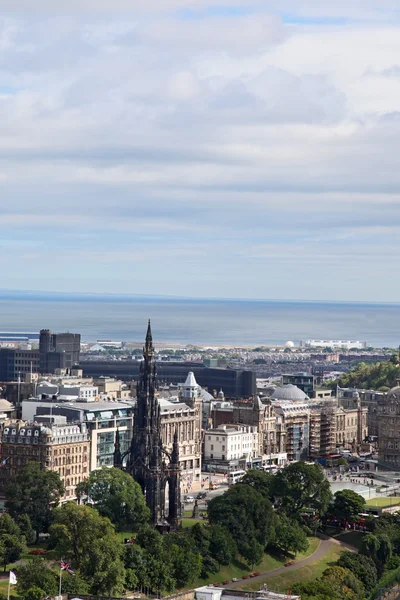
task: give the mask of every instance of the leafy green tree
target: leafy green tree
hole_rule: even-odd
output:
[[[145,526],[140,529],[136,538],[136,543],[127,545],[124,551],[124,561],[126,572],[126,580],[128,587],[148,588],[156,593],[172,592],[175,588],[176,582],[173,576],[170,557],[165,551],[163,543],[163,538],[158,531],[149,526]]]
[[[146,504],[142,490],[140,486],[128,473],[115,468],[103,467],[102,469],[91,472],[88,479],[78,484],[77,489],[77,494],[78,498],[86,497],[90,499],[96,509],[104,516],[109,518],[114,524],[118,530],[123,531],[125,530],[132,531],[149,520],[150,512]]]
[[[29,516],[26,514],[22,514],[15,517],[15,521],[19,528],[21,533],[24,537],[27,544],[29,545],[35,543],[36,535],[31,523]]]
[[[219,565],[229,565],[233,560],[237,552],[237,546],[232,536],[226,527],[219,525],[214,525],[210,527],[210,555],[216,560]]]
[[[271,491],[279,512],[283,512],[290,517],[299,517],[302,510],[307,509],[316,509],[320,515],[325,513],[332,498],[329,482],[325,478],[322,468],[316,464],[309,464],[302,462],[295,462],[281,470],[273,477]]]
[[[122,591],[125,577],[122,555],[123,549],[115,535],[115,530],[109,519],[101,516],[95,509],[91,507],[69,502],[54,510],[54,520],[50,530],[52,544],[58,557],[71,560],[73,566],[79,569],[85,580],[89,583],[91,593],[101,595],[113,595],[118,594]]]
[[[17,471],[6,488],[5,493],[6,501],[5,506],[11,516],[16,519],[23,515],[27,515],[36,534],[36,540],[41,532],[47,532],[51,522],[51,517],[53,509],[58,506],[60,499],[64,492],[64,488],[58,473],[51,471],[42,470],[39,462],[29,462],[24,469]]]
[[[369,363],[369,364],[361,362],[353,369],[344,374],[336,381],[331,383],[333,387],[337,384],[341,387],[355,387],[363,389],[379,389],[383,387],[390,388],[395,386],[400,374],[400,367],[397,361],[393,359],[386,362]]]
[[[34,556],[32,560],[24,562],[18,566],[17,586],[16,587],[18,595],[24,597],[28,590],[34,587],[36,587],[44,591],[47,596],[55,596],[58,591],[58,586],[57,575],[53,570],[49,568],[46,562],[42,557]]]
[[[0,560],[2,561],[5,573],[8,564],[16,561],[20,559],[22,554],[26,549],[25,538],[22,534],[19,526],[8,513],[3,513],[0,517]]]
[[[32,586],[34,587],[29,588],[23,597],[23,600],[42,600],[46,595],[45,591],[40,588],[36,586]]]
[[[283,514],[277,517],[275,527],[276,534],[275,537],[274,546],[278,548],[282,552],[286,554],[290,552],[294,554],[298,552],[305,552],[309,545],[306,533],[299,523],[291,520]]]
[[[175,580],[177,588],[181,588],[192,583],[199,577],[202,569],[202,559],[200,554],[192,550],[189,545],[183,544],[172,544],[169,548],[169,563],[172,569],[171,573]]]
[[[273,476],[270,474],[256,469],[248,470],[243,478],[240,483],[249,485],[256,489],[260,493],[266,498],[270,499]]]
[[[62,592],[66,594],[72,594],[76,595],[83,594],[88,594],[90,590],[89,585],[82,577],[78,571],[75,571],[75,574],[73,576],[69,573],[63,570],[62,575]]]
[[[208,506],[209,522],[213,525],[221,525],[228,529],[234,540],[240,553],[246,558],[251,552],[248,547],[252,545],[259,545],[264,549],[274,538],[274,513],[270,501],[250,485],[239,484],[232,486],[224,495],[211,499]]]
[[[364,536],[362,543],[362,550],[364,554],[371,556],[375,563],[379,575],[383,574],[386,564],[391,560],[393,549],[392,544],[388,535],[384,533],[375,535],[371,533]]]
[[[241,554],[250,566],[250,568],[254,568],[254,566],[258,565],[262,560],[264,552],[264,547],[259,542],[253,539],[248,543],[243,545],[241,550]]]
[[[353,573],[364,585],[367,592],[370,592],[375,586],[377,582],[377,569],[372,559],[368,556],[353,552],[345,551],[341,555],[337,563],[338,565],[347,569]]]
[[[364,512],[366,502],[363,497],[352,490],[348,489],[337,491],[334,496],[334,500],[333,509],[336,515],[349,519],[350,518]]]
[[[329,582],[336,590],[340,590],[342,597],[351,600],[364,600],[365,596],[365,590],[363,585],[359,579],[350,571],[340,566],[332,566],[325,570],[322,577]]]

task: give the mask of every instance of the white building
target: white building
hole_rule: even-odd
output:
[[[362,349],[366,347],[366,342],[355,341],[347,340],[315,340],[306,340],[303,345],[307,348],[321,348],[344,349]]]
[[[259,440],[259,436],[256,426],[237,424],[229,424],[225,425],[221,425],[217,428],[208,430],[205,435],[204,446],[204,462],[211,466],[219,466],[231,469],[239,466],[239,462],[246,466],[251,465],[252,459],[258,458]]]

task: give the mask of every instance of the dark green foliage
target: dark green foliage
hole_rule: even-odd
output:
[[[59,503],[60,498],[64,492],[64,488],[58,473],[51,471],[42,470],[39,462],[29,462],[25,468],[16,472],[5,491],[6,501],[5,505],[10,515],[16,519],[24,515],[28,516],[37,538],[40,533],[47,532],[51,522],[51,515],[52,511]]]
[[[361,363],[354,369],[341,376],[338,381],[331,385],[338,383],[340,387],[355,387],[365,389],[370,389],[379,390],[382,388],[390,388],[396,386],[400,375],[400,368],[396,361],[390,361],[384,362],[380,362],[369,364],[365,363]]]
[[[246,484],[251,486],[257,490],[261,494],[266,498],[270,499],[271,495],[271,490],[273,478],[273,475],[259,470],[254,469],[247,471],[241,482],[242,484]]]
[[[28,590],[33,587],[37,587],[44,591],[46,595],[55,596],[58,591],[58,579],[56,573],[48,567],[45,560],[39,557],[33,557],[33,559],[18,566],[17,580],[17,584],[16,588],[19,595],[24,597]]]
[[[367,592],[371,591],[377,583],[377,569],[372,559],[368,556],[352,552],[346,551],[341,554],[341,555],[337,563],[338,565],[347,569],[353,573],[364,585]]]
[[[297,462],[291,464],[277,473],[272,479],[271,492],[278,510],[293,518],[299,518],[302,510],[307,509],[315,509],[321,514],[325,513],[332,498],[329,482],[325,478],[322,468],[316,464],[309,464],[301,462]]]
[[[348,489],[344,489],[335,493],[334,498],[334,507],[333,505],[334,514],[346,518],[350,518],[364,512],[366,502],[363,497],[352,490]]]
[[[237,546],[239,552],[252,564],[258,564],[259,546],[264,550],[268,543],[274,540],[274,515],[271,503],[250,485],[242,484],[237,484],[232,487],[222,496],[216,497],[209,502],[208,511],[209,520],[212,525],[221,525],[228,529]]]
[[[382,574],[387,564],[391,560],[393,549],[392,544],[388,535],[384,533],[380,534],[376,534],[370,533],[363,538],[362,543],[362,553],[371,557],[377,568],[379,576]]]
[[[282,552],[286,554],[290,552],[294,554],[298,552],[305,552],[309,545],[305,531],[298,522],[290,520],[286,515],[281,515],[276,517],[275,528],[276,535],[275,537],[274,546]]]
[[[114,527],[108,519],[103,517],[93,508],[69,502],[54,511],[54,522],[50,530],[52,542],[58,557],[71,560],[74,567],[78,568],[81,574],[90,586],[90,590],[93,594],[106,595],[113,595],[118,594],[122,591],[125,577],[122,559],[123,548],[116,538]]]
[[[209,551],[212,558],[216,560],[219,565],[229,565],[235,557],[237,553],[237,549],[235,541],[227,528],[220,525],[214,525],[209,528],[210,534],[210,538]]]
[[[115,468],[103,467],[102,469],[91,472],[88,479],[77,485],[77,495],[81,498],[88,497],[92,501],[95,508],[99,511],[101,515],[109,518],[114,524],[118,530],[132,531],[149,520],[150,513],[149,509],[146,505],[145,499],[140,485],[127,473]]]
[[[23,600],[42,600],[46,595],[44,591],[40,588],[36,586],[32,586],[23,596]]]
[[[21,529],[8,513],[3,513],[0,517],[0,559],[3,565],[4,571],[5,572],[9,563],[13,563],[20,559],[23,553],[26,549],[25,538],[21,531]]]
[[[292,588],[293,593],[301,595],[301,600],[364,600],[365,596],[364,588],[361,582],[348,570],[338,566],[334,566],[325,570],[321,578],[311,581],[303,583],[294,584]]]

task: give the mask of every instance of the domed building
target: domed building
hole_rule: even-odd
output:
[[[309,400],[309,398],[305,392],[304,392],[298,387],[292,384],[289,384],[278,387],[276,387],[270,398],[274,400],[297,401],[301,401],[301,402]]]
[[[388,391],[386,397],[378,399],[377,412],[378,431],[379,461],[396,468],[400,468],[400,386],[398,385]]]

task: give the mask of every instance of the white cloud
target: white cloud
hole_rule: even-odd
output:
[[[324,268],[341,269],[350,280],[351,269],[376,268],[391,245],[394,257],[398,251],[397,230],[400,213],[400,173],[397,165],[400,146],[399,28],[393,2],[288,2],[230,2],[231,11],[206,2],[173,1],[137,3],[113,1],[68,3],[68,15],[52,14],[50,3],[35,1],[36,14],[19,12],[25,3],[13,0],[14,13],[0,21],[0,224],[5,235],[15,234],[17,246],[24,241],[34,245],[42,238],[65,263],[81,255],[97,274],[96,261],[134,263],[140,255],[143,271],[147,261],[171,288],[159,293],[184,293],[184,282],[179,272],[179,249],[193,265],[193,291],[208,281],[215,287],[218,271],[227,275],[214,289],[228,296],[237,284],[235,264],[244,270],[247,286],[266,268],[265,282],[253,294],[269,295],[268,276],[278,282],[279,268],[298,280],[300,287],[313,280],[325,282],[314,292],[329,297],[338,291]],[[18,261],[6,243],[8,261],[3,258],[3,279],[11,278]],[[354,299],[371,288],[370,280],[342,292]],[[38,266],[48,250],[39,245]],[[253,14],[242,14],[233,8],[250,8]],[[338,22],[311,24],[329,18]],[[381,286],[383,274],[373,276]],[[303,297],[310,297],[310,290],[304,288]],[[299,264],[306,271],[299,277]],[[45,281],[38,268],[38,281]]]

